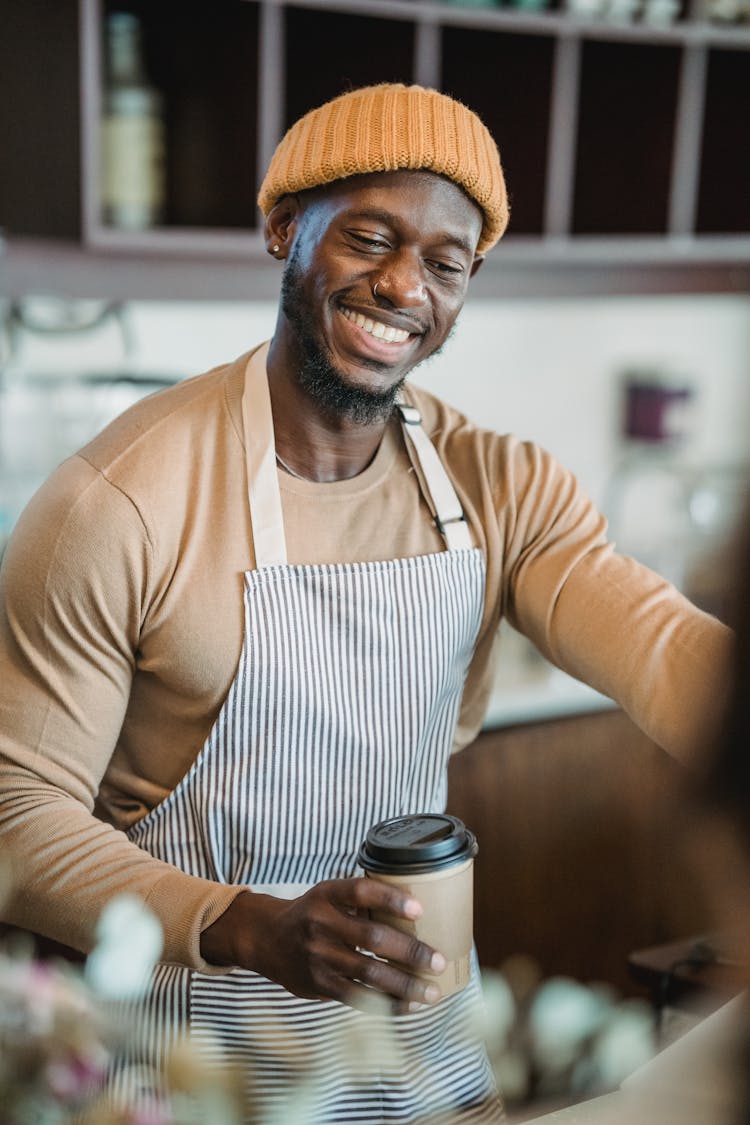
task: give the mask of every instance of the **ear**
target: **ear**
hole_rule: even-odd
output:
[[[264,235],[267,252],[278,260],[284,259],[288,254],[294,235],[300,211],[299,201],[295,195],[284,195],[273,207],[266,218],[264,225]]]
[[[470,272],[469,277],[473,278],[485,260],[484,255],[477,255],[474,259],[472,264],[470,268]]]

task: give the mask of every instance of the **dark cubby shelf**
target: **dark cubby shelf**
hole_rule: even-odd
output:
[[[584,44],[581,72],[580,105],[574,188],[573,233],[589,235],[638,234],[665,234],[667,230],[669,193],[680,58],[678,47],[589,42]]]
[[[106,0],[104,16],[111,11],[132,11],[142,23],[145,63],[149,79],[161,93],[165,104],[167,197],[164,224],[169,227],[211,227],[248,229],[255,221],[258,96],[257,92],[259,11],[257,4],[218,0],[209,5],[202,0]],[[104,18],[99,27],[102,57]]]
[[[284,129],[305,111],[349,88],[381,81],[417,82],[442,88],[477,110],[498,141],[511,200],[511,226],[498,254],[509,270],[556,271],[562,266],[600,268],[602,262],[638,263],[639,268],[725,269],[728,288],[736,289],[750,265],[750,27],[726,28],[690,20],[685,12],[668,28],[577,21],[557,2],[541,13],[506,7],[470,7],[427,0],[264,0],[73,0],[6,0],[0,62],[7,94],[0,104],[0,145],[8,171],[0,180],[0,229],[7,238],[59,239],[81,244],[92,254],[253,262],[259,270],[264,266],[256,203],[259,176]],[[165,98],[167,197],[163,225],[146,231],[125,231],[104,225],[98,201],[104,31],[106,12],[125,9],[142,20],[147,74]]]
[[[548,37],[477,31],[463,28],[445,28],[443,32],[441,88],[477,111],[497,141],[508,183],[511,207],[510,234],[542,235],[544,226],[544,193],[546,177],[554,41]]]
[[[714,50],[709,53],[699,196],[696,229],[702,233],[750,233],[750,52]]]
[[[285,66],[284,129],[309,110],[350,89],[385,81],[411,83],[414,48],[414,26],[404,22],[336,12],[319,11],[291,6],[285,10]]]

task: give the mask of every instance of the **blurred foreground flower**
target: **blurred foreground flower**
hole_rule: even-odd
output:
[[[543,981],[539,970],[528,958],[512,958],[501,972],[490,970],[483,971],[485,1006],[483,1036],[504,1100],[510,1105],[551,1097],[575,1100],[616,1089],[629,1074],[652,1058],[657,1049],[655,1019],[647,1003],[635,1000],[621,1000],[609,986],[601,984],[584,985],[561,976]]]
[[[103,1080],[109,1058],[108,1030],[94,998],[77,975],[63,967],[41,964],[21,955],[15,957],[0,953],[0,1102],[3,1122],[9,1125],[56,1125],[69,1120],[73,1113],[83,1108]]]
[[[85,967],[85,979],[98,996],[109,999],[126,999],[141,996],[163,949],[163,936],[160,924],[156,918],[137,897],[125,894],[118,897],[108,904],[101,914],[96,929],[97,945],[88,958]]]
[[[179,1044],[169,1062],[167,1077],[149,1111],[114,1107],[102,1089],[114,1057],[127,1043],[130,1028],[117,1015],[123,1008],[116,1002],[140,996],[164,945],[159,922],[139,899],[126,895],[113,900],[102,913],[97,930],[98,943],[82,971],[68,964],[36,961],[21,941],[16,951],[0,951],[0,1123],[8,1125],[128,1125],[237,1125],[239,1118],[234,1111],[234,1091],[231,1081],[217,1080],[216,1071],[203,1066],[201,1058],[189,1044]]]
[[[164,1074],[155,1073],[137,1047],[136,1028],[127,1021],[162,951],[162,932],[156,919],[138,898],[124,896],[113,901],[103,913],[96,931],[98,942],[83,971],[68,965],[35,961],[28,950],[0,952],[0,1125],[121,1125],[237,1125],[253,1117],[240,1073],[226,1065],[221,1043],[180,1039],[170,1053]],[[483,972],[484,1004],[466,1029],[471,1042],[483,1039],[504,1098],[510,1106],[549,1096],[577,1099],[613,1088],[655,1052],[654,1022],[647,1006],[619,999],[604,985],[585,986],[561,977],[543,981],[538,967],[527,957],[508,960],[501,972]],[[296,1077],[283,1101],[263,1116],[263,1125],[306,1125],[320,1115],[326,1088],[324,1062],[332,1055],[345,1065],[353,1083],[366,1085],[381,1076],[399,1072],[403,1066],[389,1002],[374,992],[366,1011],[356,1013],[324,1043],[318,1059],[281,1024],[267,1027],[267,1042],[279,1058],[287,1060]],[[105,1084],[114,1067],[131,1078],[135,1097],[117,1105]]]

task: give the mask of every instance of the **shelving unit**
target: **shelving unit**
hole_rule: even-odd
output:
[[[51,280],[58,267],[81,277],[109,262],[104,291],[116,292],[131,280],[134,261],[149,261],[140,286],[166,278],[168,294],[181,296],[180,261],[206,275],[224,270],[223,295],[236,291],[234,263],[253,266],[250,296],[270,288],[255,203],[258,183],[285,128],[302,112],[351,86],[384,80],[412,81],[445,89],[479,111],[498,141],[511,192],[512,214],[508,232],[473,287],[487,293],[527,292],[559,291],[565,271],[579,292],[649,291],[665,282],[675,291],[750,290],[750,25],[726,27],[689,15],[668,26],[583,19],[560,9],[464,6],[444,0],[214,0],[58,0],[53,17],[68,36],[77,23],[79,57],[60,58],[50,41],[35,36],[34,20],[45,20],[52,0],[11,0],[26,28],[21,46],[38,56],[36,71],[53,75],[51,91],[24,89],[35,114],[50,95],[67,108],[78,87],[80,116],[61,123],[81,146],[77,182],[71,183],[71,151],[66,151],[46,111],[47,149],[33,158],[26,153],[20,126],[11,126],[10,169],[22,158],[35,194],[27,198],[24,183],[0,184],[0,219],[9,240],[7,260],[32,278],[42,239],[63,238],[52,256]],[[166,104],[168,195],[164,225],[141,231],[119,230],[103,222],[100,184],[104,17],[111,9],[135,11],[142,20],[149,74]],[[25,80],[12,45],[8,63],[18,85]],[[49,186],[50,151],[65,182]]]
[[[205,62],[204,94],[219,114],[229,92],[211,87],[226,68],[226,43],[232,42],[231,70],[243,52],[247,61],[242,82],[244,118],[234,114],[238,137],[245,129],[245,145],[230,143],[234,174],[226,160],[215,206],[203,203],[211,222],[185,221],[179,211],[191,213],[179,191],[172,193],[169,219],[163,227],[136,233],[104,226],[99,205],[102,16],[107,0],[81,0],[83,188],[84,239],[89,246],[110,250],[248,256],[261,250],[252,200],[268,160],[284,129],[303,112],[347,87],[382,80],[414,81],[446,89],[478,110],[498,140],[513,199],[512,220],[502,253],[516,262],[554,258],[628,260],[750,262],[750,29],[686,19],[668,26],[583,20],[562,12],[461,6],[429,0],[238,0],[212,8],[212,23],[224,29],[212,41],[196,16],[199,6],[182,4],[180,42],[193,35]],[[186,164],[195,136],[176,109],[185,93],[174,57],[153,76],[171,106],[170,171]],[[162,46],[174,4],[117,0],[141,16],[147,38]],[[239,199],[225,188],[240,177],[247,208],[244,222]],[[203,176],[211,172],[211,159],[202,162]]]

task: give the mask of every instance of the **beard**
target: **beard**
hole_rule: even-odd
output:
[[[374,390],[352,384],[337,370],[324,343],[319,340],[316,322],[305,300],[303,289],[303,273],[298,263],[298,254],[295,246],[288,260],[281,283],[281,308],[288,322],[294,327],[299,361],[298,382],[302,389],[330,416],[345,419],[364,426],[387,420],[391,413],[406,375],[394,385],[382,391]],[[374,361],[370,365],[375,370],[379,365]]]

